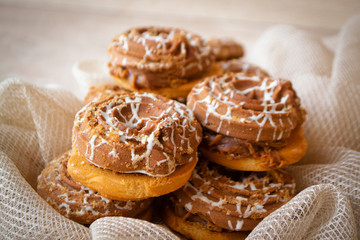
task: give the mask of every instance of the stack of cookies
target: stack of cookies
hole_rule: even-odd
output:
[[[80,223],[88,224],[100,217],[109,216],[124,216],[150,219],[152,210],[150,206],[153,197],[157,197],[177,190],[187,182],[198,160],[197,153],[197,148],[202,138],[201,127],[190,110],[184,104],[149,93],[136,93],[118,89],[115,92],[96,97],[78,112],[74,122],[72,142],[72,149],[50,163],[39,176],[38,191],[41,196],[62,214]]]
[[[295,194],[295,184],[291,177],[281,170],[276,170],[297,162],[303,157],[307,149],[307,142],[303,136],[301,126],[304,120],[304,111],[300,106],[300,101],[290,82],[263,75],[263,71],[259,75],[240,72],[235,73],[231,72],[216,76],[210,77],[195,86],[187,97],[187,104],[203,127],[203,139],[199,147],[201,158],[189,182],[182,188],[171,195],[164,213],[164,220],[170,227],[188,237],[196,239],[210,238],[225,239],[240,238],[246,236],[246,231],[250,231],[265,217],[285,203]]]
[[[265,71],[240,59],[244,52],[242,46],[231,40],[213,39],[207,42],[199,36],[180,29],[148,27],[144,28],[133,28],[115,37],[108,50],[110,56],[109,69],[116,83],[91,88],[85,101],[87,105],[76,114],[73,130],[72,150],[50,164],[39,177],[38,192],[54,207],[63,214],[81,223],[89,223],[99,217],[115,215],[145,218],[152,209],[150,205],[154,197],[166,195],[161,210],[164,222],[171,228],[186,237],[194,239],[233,239],[244,238],[265,217],[283,205],[295,195],[295,182],[282,168],[301,160],[307,149],[307,143],[302,134],[301,126],[304,121],[305,111],[301,108],[300,101],[290,82],[272,77]],[[78,221],[78,215],[84,216],[85,221]],[[89,217],[91,211],[97,217]]]

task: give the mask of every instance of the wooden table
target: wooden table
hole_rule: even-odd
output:
[[[114,35],[134,26],[152,25],[180,27],[202,35],[206,37],[232,37],[245,45],[246,50],[250,51],[256,40],[266,29],[276,24],[291,24],[305,29],[318,36],[329,36],[336,33],[347,19],[360,11],[360,0],[346,0],[342,1],[330,0],[304,0],[300,1],[280,0],[273,1],[263,0],[254,1],[248,0],[224,0],[220,1],[206,0],[159,1],[155,0],[145,1],[124,1],[106,0],[102,1],[88,0],[71,1],[49,0],[0,0],[0,81],[9,76],[18,76],[27,81],[43,85],[57,84],[76,93],[77,85],[71,73],[71,66],[78,60],[97,58],[107,60],[106,49]]]

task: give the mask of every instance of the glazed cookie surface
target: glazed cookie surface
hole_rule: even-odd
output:
[[[301,124],[304,119],[303,112],[300,107],[300,101],[292,87],[291,82],[280,79],[275,79],[253,75],[248,75],[241,73],[228,73],[223,75],[207,78],[207,80],[195,86],[189,95],[187,104],[194,112],[197,118],[204,127],[221,134],[233,137],[255,141],[271,141],[280,140],[288,138],[295,127]]]
[[[240,73],[227,73],[223,75],[208,78],[203,82],[195,86],[189,95],[187,105],[193,110],[196,117],[204,128],[204,138],[199,150],[204,153],[208,159],[222,165],[239,170],[252,171],[265,171],[280,168],[299,161],[307,151],[307,142],[303,136],[301,126],[304,120],[305,111],[300,107],[300,100],[289,81],[256,75]]]
[[[91,102],[77,113],[73,129],[73,149],[78,150],[80,155],[84,157],[95,166],[111,170],[117,173],[140,173],[152,176],[164,176],[169,175],[175,171],[176,167],[191,162],[197,158],[197,148],[202,138],[202,128],[193,115],[192,111],[181,103],[148,93],[135,93],[129,92],[119,95],[113,95]]]
[[[171,194],[168,204],[168,209],[172,209],[172,214],[165,214],[168,216],[174,215],[179,218],[183,219],[185,224],[195,225],[196,224],[201,225],[209,231],[216,233],[226,233],[250,231],[265,217],[280,207],[292,198],[295,194],[295,183],[293,179],[283,171],[257,172],[245,172],[233,171],[218,165],[201,160],[192,175],[189,181],[182,188]]]
[[[104,197],[75,181],[67,172],[67,163],[71,155],[71,151],[69,151],[49,163],[39,176],[38,179],[37,191],[41,197],[47,201],[53,208],[63,215],[81,224],[89,224],[99,218],[109,216],[120,216],[142,218],[140,219],[150,220],[152,209],[151,207],[152,199],[148,199],[141,201],[118,201],[109,199]]]
[[[167,87],[176,85],[176,80],[189,78],[200,75],[208,69],[211,65],[211,50],[206,41],[199,36],[180,29],[148,27],[142,28],[133,28],[118,35],[114,38],[109,48],[110,60],[110,70],[113,75],[117,74],[129,81],[130,85],[136,88],[152,88]]]
[[[214,58],[210,47],[204,39],[199,36],[180,29],[152,27],[145,27],[141,28],[133,28],[118,35],[113,40],[108,51],[110,56],[109,65],[110,72],[115,78],[119,84],[128,89],[142,92],[145,91],[156,93],[171,98],[185,97],[196,82],[204,76],[207,76],[220,73],[221,69],[214,63]]]
[[[119,200],[138,200],[163,195],[176,190],[185,184],[197,162],[197,150],[202,138],[202,131],[201,126],[193,116],[193,112],[183,104],[160,96],[149,93],[126,92],[119,95],[115,94],[92,101],[76,114],[73,130],[73,153],[68,164],[69,173],[77,181],[109,198]]]

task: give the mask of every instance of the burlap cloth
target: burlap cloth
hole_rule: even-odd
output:
[[[360,228],[360,14],[350,19],[343,27],[337,36],[325,39],[319,39],[301,30],[288,26],[275,26],[266,31],[257,42],[249,57],[250,61],[263,67],[275,76],[286,78],[292,81],[308,113],[304,128],[304,133],[309,142],[309,150],[305,158],[299,163],[286,169],[297,179],[299,193],[295,198],[263,220],[251,233],[247,239],[356,239]],[[40,88],[14,79],[1,82],[0,90],[0,239],[176,239],[177,237],[164,227],[143,221],[133,219],[117,217],[99,219],[88,228],[67,219],[59,214],[37,195],[35,188],[38,175],[48,162],[71,147],[71,130],[75,113],[80,109],[82,103],[70,93],[59,89]],[[83,88],[99,80],[94,78],[82,84]]]

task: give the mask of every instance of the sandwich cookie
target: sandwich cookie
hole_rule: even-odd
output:
[[[222,73],[221,68],[215,63],[212,51],[206,40],[195,34],[190,33],[182,29],[150,27],[142,27],[140,28],[133,28],[121,34],[115,36],[108,50],[110,60],[109,65],[110,73],[121,86],[132,91],[147,92],[155,93],[172,99],[185,98],[193,86],[205,77]]]
[[[187,99],[187,106],[193,110],[196,117],[204,128],[204,138],[199,149],[209,160],[233,169],[247,171],[266,171],[281,168],[299,161],[305,154],[307,150],[307,141],[303,136],[301,126],[304,120],[305,112],[300,105],[300,101],[290,81],[240,73],[227,73],[220,76],[210,77],[193,88]]]
[[[150,221],[153,209],[151,206],[153,199],[148,199],[140,201],[118,201],[109,199],[104,197],[75,181],[67,172],[67,163],[71,155],[71,151],[69,151],[50,162],[38,177],[37,191],[41,197],[47,201],[53,208],[61,214],[81,224],[90,224],[97,219],[108,216],[119,216],[139,218]]]
[[[68,164],[69,173],[75,180],[109,198],[119,200],[136,200],[163,195],[176,190],[185,184],[197,162],[197,148],[202,138],[202,128],[193,115],[192,111],[182,104],[154,94],[146,93],[127,92],[120,95],[111,95],[91,102],[77,113],[73,129],[73,153]]]
[[[170,195],[163,211],[163,218],[166,224],[174,230],[191,239],[245,239],[249,232],[254,229],[259,222],[271,213],[283,205],[295,195],[295,183],[293,179],[282,170],[277,170],[266,172],[241,172],[231,170],[216,164],[211,163],[205,160],[201,160],[192,175],[189,181],[180,189]]]

